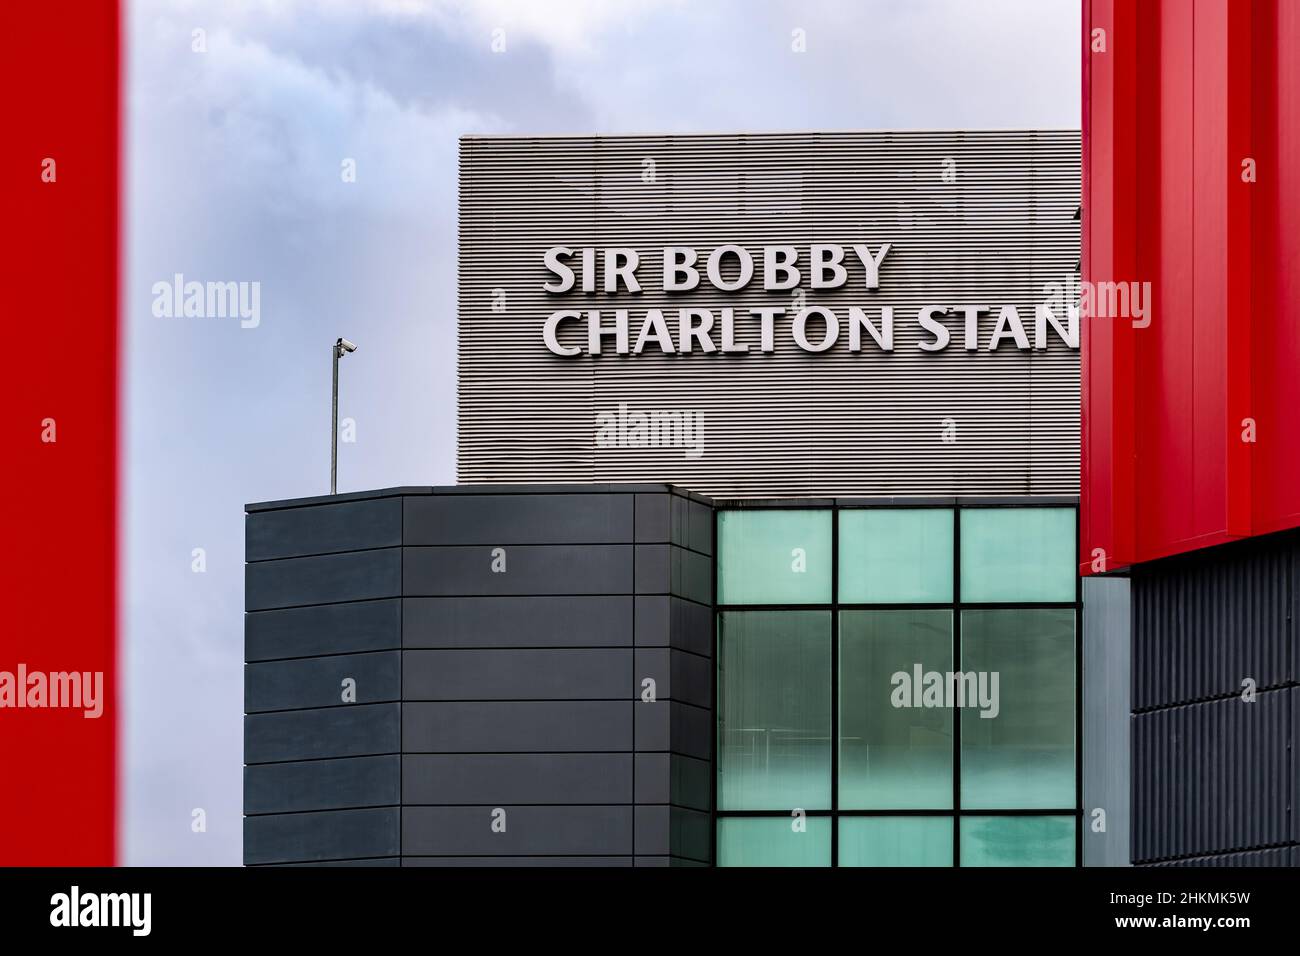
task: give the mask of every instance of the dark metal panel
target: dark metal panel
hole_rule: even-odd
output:
[[[245,614],[245,658],[248,662],[400,648],[402,636],[402,609],[398,599],[390,599],[253,612]]]
[[[279,813],[392,805],[399,804],[400,757],[388,755],[252,765],[244,767],[244,813],[249,814]]]
[[[540,489],[536,494],[509,494],[411,497],[405,500],[404,543],[408,546],[435,545],[538,545],[628,543],[633,541],[633,509],[635,494],[547,494]]]
[[[397,703],[359,704],[344,707],[246,715],[244,719],[244,752],[246,764],[393,753],[399,752],[402,704]]]
[[[1261,692],[1252,704],[1238,697],[1174,707],[1133,716],[1133,862],[1146,862],[1279,845],[1293,838],[1289,804],[1296,780],[1290,740],[1293,732],[1295,688]]]
[[[679,700],[704,708],[712,707],[713,671],[711,661],[707,658],[665,647],[640,648],[636,651],[635,680],[636,695],[644,701],[645,679],[654,680],[655,697],[659,700]]]
[[[669,752],[636,752],[635,799],[636,804],[671,804],[706,812],[710,810],[712,786],[712,765],[707,761]]]
[[[248,664],[245,668],[245,713],[355,705],[400,700],[402,687],[401,651],[394,650]],[[351,701],[344,701],[344,680],[351,680]]]
[[[291,558],[245,564],[245,607],[248,611],[364,600],[399,596],[401,592],[401,548],[375,550],[311,557]]]
[[[1133,619],[1133,709],[1142,710],[1241,692],[1244,679],[1252,679],[1258,688],[1275,687],[1294,679],[1294,653],[1291,648],[1297,589],[1294,579],[1300,565],[1296,535],[1285,535],[1232,546],[1215,548],[1133,569],[1132,585]]]
[[[633,808],[629,806],[526,806],[498,807],[485,805],[480,807],[405,807],[402,821],[402,850],[404,855],[421,856],[456,855],[488,856],[493,855],[555,855],[566,856],[631,854],[633,843]],[[495,809],[505,810],[504,831],[496,832],[492,827]]]
[[[335,860],[319,862],[304,862],[265,864],[263,865],[269,868],[342,867],[353,868],[378,868],[397,867],[401,866],[401,857],[394,857],[347,860]]]
[[[246,561],[252,561],[400,546],[402,534],[402,503],[400,498],[383,498],[271,511],[251,512],[246,517]]]
[[[403,643],[408,648],[573,647],[629,646],[632,642],[633,598],[629,596],[531,596],[412,598],[404,599]]]
[[[711,821],[707,813],[677,807],[640,805],[635,808],[635,833],[637,854],[672,855],[704,861],[710,860]]]
[[[403,759],[402,782],[402,802],[407,805],[424,804],[612,804],[633,802],[633,756],[628,753],[586,754],[550,753],[546,754],[407,754]]]
[[[673,502],[673,523],[672,542],[703,554],[712,556],[714,552],[713,534],[714,530],[713,507],[696,500],[674,495]]]
[[[630,700],[634,697],[633,652],[630,648],[567,648],[563,649],[464,649],[408,650],[403,653],[401,681],[404,701]]]
[[[655,703],[638,702],[634,705],[635,723],[635,748],[637,752],[668,751],[705,760],[710,759],[712,740],[712,711],[673,701],[659,701]]]
[[[607,752],[632,750],[632,709],[634,704],[631,700],[603,702],[578,701],[560,702],[529,702],[507,701],[483,702],[413,702],[405,704],[402,737],[402,752],[457,753],[486,753]]]
[[[637,543],[671,543],[673,539],[673,520],[675,516],[674,497],[668,494],[642,494],[636,496],[635,509],[635,539]]]
[[[504,547],[504,556],[494,553],[495,547],[409,547],[404,549],[403,592],[406,596],[553,595],[632,594],[632,545],[554,546],[523,546]],[[494,564],[503,558],[505,571],[493,571]]]
[[[1296,847],[1284,847],[1262,850],[1220,854],[1144,865],[1154,867],[1290,867],[1295,865],[1294,858]]]
[[[672,594],[706,605],[712,604],[712,560],[706,556],[675,545],[639,544],[636,548],[635,580],[637,594]]]
[[[669,646],[706,657],[712,657],[713,633],[713,612],[710,606],[667,595],[638,595],[635,600],[636,628],[636,645],[640,647]]]
[[[396,807],[371,809],[354,809],[318,812],[249,816],[244,818],[244,862],[249,865],[297,861],[341,860],[393,856],[399,853],[400,810]]]
[[[632,867],[633,861],[631,856],[545,856],[517,857],[449,856],[433,857],[405,856],[400,863],[405,867],[530,867]]]

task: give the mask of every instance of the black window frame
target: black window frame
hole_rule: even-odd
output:
[[[715,866],[718,860],[718,824],[720,819],[750,817],[790,820],[790,810],[720,810],[718,802],[720,753],[719,742],[720,709],[718,705],[719,624],[722,613],[742,611],[829,611],[831,616],[831,809],[804,809],[806,817],[830,817],[830,867],[839,867],[839,822],[842,817],[946,817],[952,821],[952,868],[961,867],[961,822],[963,817],[993,817],[1068,816],[1074,820],[1074,867],[1081,867],[1083,831],[1082,766],[1083,675],[1082,670],[1082,578],[1079,573],[1079,499],[1074,496],[1012,496],[1004,497],[921,497],[874,499],[831,498],[714,500],[713,616],[714,706],[712,734],[710,838]],[[860,610],[948,610],[952,615],[952,670],[961,671],[962,614],[966,610],[1003,610],[1074,609],[1074,712],[1075,798],[1073,807],[1030,809],[963,809],[961,802],[961,712],[953,707],[952,806],[947,809],[848,809],[839,807],[840,707],[840,612]],[[952,592],[950,602],[900,603],[839,603],[839,554],[840,512],[849,510],[890,510],[950,509],[953,517]],[[1075,590],[1073,602],[963,602],[961,580],[961,511],[998,509],[1071,508],[1075,518],[1072,548]],[[718,525],[722,511],[823,510],[831,511],[831,604],[724,604],[718,599],[717,580],[722,554]]]

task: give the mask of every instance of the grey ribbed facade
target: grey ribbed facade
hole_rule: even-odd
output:
[[[712,509],[706,502],[661,486],[550,488],[544,494],[508,493],[507,489],[409,488],[247,506],[246,531],[245,809],[244,860],[249,865],[704,865],[712,861]],[[344,695],[347,680],[354,681],[354,701]],[[646,680],[654,680],[653,701],[646,700]]]
[[[1289,531],[1141,565],[1132,570],[1133,710],[1132,854],[1134,863],[1178,865],[1294,865],[1300,862],[1300,817],[1295,806],[1300,790],[1300,689],[1297,685],[1297,648],[1300,643],[1300,534]]]
[[[1080,137],[1075,131],[945,131],[616,136],[468,137],[460,141],[458,480],[503,483],[667,481],[722,497],[1069,494],[1077,492],[1079,467],[1079,354],[1051,335],[1042,350],[986,349],[999,306],[1014,305],[1029,330],[1046,284],[1074,276],[1079,258]],[[748,308],[792,305],[793,292],[764,292],[761,281],[727,294],[703,284],[687,294],[662,292],[661,254],[664,246],[690,246],[706,252],[729,242],[743,246],[758,259],[763,245],[795,245],[805,258],[812,243],[891,245],[876,290],[867,291],[857,271],[843,288],[812,291],[804,273],[805,305],[830,307],[843,319],[849,306],[896,310],[895,347],[886,353],[868,341],[856,354],[841,343],[822,353],[803,352],[790,340],[790,312],[776,321],[773,353],[555,355],[542,344],[543,323],[557,309],[632,309],[632,330],[645,310]],[[640,255],[643,292],[545,294],[544,250],[557,247],[634,247]],[[705,452],[692,460],[679,448],[605,447],[596,443],[597,417],[623,406],[633,411],[692,411],[705,417]],[[980,320],[978,351],[965,351],[960,313],[944,320],[954,339],[945,351],[921,352],[917,311],[933,305],[992,307]],[[575,325],[562,331],[561,342],[576,343],[586,335]],[[757,333],[738,319],[738,339],[756,344]]]

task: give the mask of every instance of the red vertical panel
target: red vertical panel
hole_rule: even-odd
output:
[[[1190,300],[1186,318],[1190,320],[1191,372],[1187,384],[1192,414],[1185,421],[1191,433],[1188,526],[1176,541],[1192,540],[1203,534],[1224,531],[1227,492],[1225,463],[1227,362],[1225,353],[1228,307],[1226,262],[1227,248],[1227,138],[1228,18],[1225,0],[1193,0],[1192,93],[1188,106],[1192,126],[1191,177],[1188,205],[1191,212]]]
[[[1130,95],[1136,67],[1136,16],[1133,6],[1108,0],[1092,0],[1084,5],[1084,207],[1082,229],[1082,278],[1087,283],[1131,277],[1135,264],[1134,215],[1136,194],[1135,161],[1136,112]],[[1105,556],[1105,568],[1121,567],[1133,561],[1133,355],[1131,341],[1134,331],[1128,322],[1084,317],[1082,321],[1083,443],[1084,472],[1080,487],[1083,506],[1080,564],[1083,573],[1089,573],[1099,552]]]
[[[1225,257],[1227,278],[1224,327],[1221,333],[1226,363],[1223,439],[1225,450],[1226,492],[1224,533],[1230,537],[1250,536],[1253,526],[1253,462],[1255,445],[1243,441],[1243,421],[1254,416],[1252,391],[1254,327],[1252,293],[1254,259],[1251,248],[1253,185],[1243,179],[1243,160],[1253,155],[1251,104],[1253,12],[1249,3],[1223,1],[1226,11],[1227,62],[1225,182],[1227,193]]]
[[[1143,473],[1140,449],[1150,447],[1150,438],[1141,427],[1154,406],[1149,394],[1153,358],[1160,355],[1154,345],[1162,332],[1167,313],[1160,282],[1163,231],[1160,207],[1164,166],[1171,160],[1165,149],[1160,118],[1164,100],[1162,66],[1162,5],[1158,1],[1137,5],[1137,61],[1133,85],[1124,92],[1135,101],[1137,129],[1135,174],[1137,181],[1134,230],[1137,246],[1135,271],[1127,277],[1142,285],[1145,311],[1144,326],[1133,329],[1129,359],[1135,370],[1135,397],[1131,413],[1134,465],[1134,561],[1140,560],[1142,549],[1150,540],[1150,530],[1143,531],[1140,510],[1152,506],[1149,486],[1152,476]]]
[[[1142,217],[1153,217],[1160,251],[1151,268],[1153,323],[1136,335],[1138,397],[1134,405],[1138,429],[1137,532],[1139,559],[1150,557],[1155,544],[1194,537],[1191,498],[1193,475],[1193,361],[1194,327],[1193,273],[1194,193],[1193,168],[1193,6],[1181,0],[1160,3],[1158,23],[1159,111],[1158,115],[1159,163],[1155,195],[1145,198]],[[1125,92],[1136,98],[1141,93],[1136,90]]]
[[[1248,114],[1248,100],[1233,101],[1232,93],[1241,94],[1240,74],[1249,75],[1248,27],[1250,6],[1225,0],[1196,0],[1193,7],[1192,186],[1192,374],[1190,379],[1192,452],[1190,527],[1174,542],[1179,547],[1249,533],[1250,502],[1248,445],[1243,442],[1241,421],[1248,407],[1250,324],[1248,222],[1240,163],[1249,135],[1242,121]]]
[[[1300,430],[1291,424],[1300,405],[1300,233],[1290,226],[1300,218],[1300,57],[1300,4],[1278,0],[1090,0],[1084,17],[1116,19],[1110,82],[1096,53],[1090,58],[1085,109],[1085,156],[1096,168],[1087,181],[1085,219],[1085,279],[1152,282],[1151,325],[1127,337],[1094,320],[1085,336],[1083,516],[1087,549],[1100,533],[1122,540],[1127,522],[1135,545],[1129,556],[1140,562],[1249,535],[1300,525]],[[1136,70],[1126,73],[1121,59],[1124,11],[1136,11]],[[1129,427],[1107,403],[1128,376],[1134,388]],[[1130,159],[1138,193],[1132,222],[1115,213],[1131,201],[1123,180]],[[1124,450],[1131,448],[1134,478],[1127,501],[1119,477]],[[1125,103],[1136,104],[1137,134],[1126,140],[1120,120]],[[1128,230],[1136,237],[1136,269],[1128,271],[1123,245]],[[1247,419],[1254,419],[1256,443],[1242,441]],[[1253,159],[1256,182],[1242,180],[1245,159]]]
[[[6,622],[0,633],[0,672],[102,672],[106,703],[101,717],[86,718],[84,709],[0,707],[0,864],[112,864],[114,855],[116,674],[114,663],[116,463],[119,33],[117,2],[79,3],[74,16],[43,3],[7,4],[0,39],[0,76],[8,93],[4,148],[0,151],[9,241],[5,250],[6,310],[10,336],[3,375],[3,481],[10,510],[6,517]],[[47,419],[53,420],[55,442],[43,441]]]
[[[1300,48],[1300,5],[1289,0],[1262,0],[1254,6],[1253,110],[1257,182],[1250,188],[1254,197],[1252,227],[1254,263],[1253,310],[1256,331],[1254,352],[1254,408],[1259,440],[1254,448],[1255,529],[1258,533],[1300,526],[1300,432],[1295,424],[1300,402],[1300,232],[1295,228],[1300,219],[1300,60],[1294,52]]]

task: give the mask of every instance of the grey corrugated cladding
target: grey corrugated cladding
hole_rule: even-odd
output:
[[[1300,693],[1295,667],[1300,623],[1295,608],[1300,591],[1300,533],[1285,532],[1212,548],[1138,566],[1132,572],[1133,709],[1132,760],[1132,852],[1134,863],[1184,862],[1193,865],[1286,865],[1300,849],[1300,817],[1294,808],[1300,780],[1295,751],[1300,740]]]
[[[920,306],[1015,305],[1029,332],[1046,284],[1074,275],[1079,254],[1080,137],[1077,131],[1013,130],[463,138],[461,142],[458,274],[458,475],[460,482],[671,481],[716,497],[1051,494],[1076,492],[1079,472],[1079,361],[1052,333],[1044,351],[986,350],[997,311],[981,318],[980,352],[964,351],[960,315],[948,318],[954,341],[942,352],[918,350]],[[688,294],[662,292],[661,255],[664,245],[690,245],[704,257],[719,245],[735,242],[754,254],[760,275],[762,245],[794,245],[806,266],[811,243],[848,246],[891,244],[876,291],[868,291],[855,270],[843,288],[807,291],[807,305],[830,306],[840,318],[841,341],[825,353],[807,354],[792,344],[789,314],[777,321],[774,353],[664,355],[653,345],[640,355],[556,356],[543,345],[542,326],[551,311],[630,308],[633,338],[646,309],[663,308],[675,333],[678,308],[736,309],[741,341],[758,339],[745,325],[751,306],[792,305],[791,292],[763,292],[760,277],[738,293],[717,292],[705,283]],[[626,246],[639,251],[642,294],[545,294],[544,250],[561,244],[572,248]],[[596,447],[596,416],[625,404],[633,411],[692,411],[704,415],[704,454],[689,459],[682,448]],[[883,354],[868,340],[858,354],[847,351],[847,309],[861,305],[875,322],[882,304],[895,308],[895,351]],[[941,440],[947,419],[956,426],[956,442]],[[586,334],[570,322],[561,341]]]

